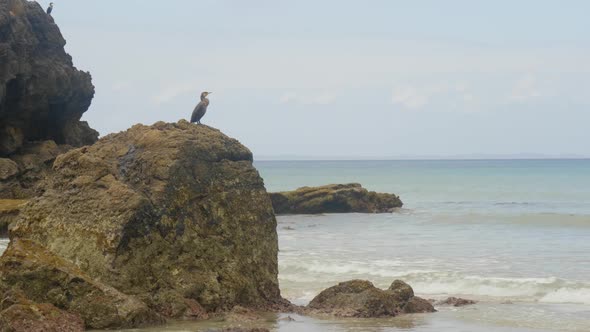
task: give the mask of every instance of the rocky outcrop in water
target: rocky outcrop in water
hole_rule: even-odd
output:
[[[396,208],[402,207],[403,204],[399,197],[393,194],[371,192],[365,189],[359,184],[340,184],[317,187],[303,187],[294,191],[274,193],[270,194],[274,209],[276,214],[310,214],[333,213],[349,213],[353,212],[366,213],[382,213],[391,212]]]
[[[38,3],[24,0],[5,0],[0,3],[0,159],[0,198],[20,198],[35,195],[35,183],[43,177],[51,162],[59,153],[74,146],[81,146],[94,143],[98,137],[98,133],[89,127],[87,123],[79,120],[88,108],[94,95],[94,87],[89,73],[77,70],[73,65],[71,57],[64,51],[65,41],[53,19],[45,13]]]
[[[152,126],[137,125],[124,132],[106,136],[93,145],[69,151],[57,158],[47,179],[44,194],[28,203],[10,233],[12,241],[7,252],[14,251],[19,239],[26,240],[68,264],[74,264],[86,278],[76,277],[77,282],[92,286],[94,280],[145,303],[150,309],[168,317],[193,317],[205,312],[225,311],[237,305],[259,309],[276,309],[289,304],[280,297],[278,282],[276,221],[268,194],[258,173],[252,165],[252,153],[237,141],[215,129],[182,121],[175,123],[157,123]],[[40,277],[38,289],[50,287]],[[57,307],[72,311],[70,306],[55,302]],[[71,274],[66,272],[62,279],[70,279]],[[0,276],[5,279],[9,272],[3,272]],[[45,278],[47,283],[55,283],[49,278]],[[54,302],[44,298],[34,300]],[[14,280],[10,287],[19,286]],[[107,327],[119,326],[114,323]]]
[[[353,280],[339,284],[323,291],[312,300],[307,307],[311,313],[320,314],[327,314],[342,317],[352,317],[367,318],[390,317],[396,316],[403,313],[417,313],[434,312],[436,311],[428,301],[415,296],[412,288],[407,284],[402,281],[396,280],[392,284],[386,291],[375,287],[371,282],[362,280]]]

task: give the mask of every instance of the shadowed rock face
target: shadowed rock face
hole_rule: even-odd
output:
[[[291,192],[270,193],[275,213],[280,214],[309,214],[332,213],[349,213],[353,212],[364,213],[384,213],[403,206],[402,202],[398,196],[391,194],[371,192],[365,189],[359,184],[341,184],[337,185],[330,185],[318,187],[303,187]]]
[[[339,284],[323,291],[313,299],[307,307],[310,313],[323,314],[328,314],[341,317],[354,317],[367,318],[390,317],[396,316],[402,313],[417,313],[434,312],[436,311],[431,304],[427,301],[415,296],[411,287],[402,281],[395,280],[387,291],[375,287],[371,282],[362,280],[353,280]]]
[[[66,43],[53,19],[45,13],[38,3],[24,0],[5,0],[0,2],[0,158],[9,158],[15,160],[14,156],[23,154],[21,150],[28,144],[41,141],[51,141],[58,145],[73,146],[81,146],[94,143],[98,137],[98,133],[89,127],[87,123],[79,120],[88,108],[94,95],[94,90],[89,73],[77,70],[73,65],[71,57],[65,52],[64,47]],[[34,171],[17,161],[19,172],[11,175],[12,181],[4,176],[0,175],[0,188],[5,198],[13,198],[19,194],[13,194],[19,181],[19,174]],[[0,174],[11,168],[5,163],[0,163]],[[11,188],[6,188],[3,183],[11,182]],[[42,162],[35,167],[44,168]],[[11,197],[4,193],[11,191]]]
[[[94,145],[73,150],[59,156],[54,163],[53,172],[48,177],[44,194],[33,200],[25,207],[10,234],[11,238],[23,238],[35,240],[55,254],[76,265],[89,276],[130,295],[134,295],[165,316],[181,316],[192,307],[202,306],[206,311],[224,310],[240,305],[251,308],[269,309],[286,303],[280,296],[278,282],[276,221],[268,194],[258,173],[252,165],[252,153],[238,142],[207,126],[194,125],[182,120],[176,124],[158,123],[152,126],[137,125],[124,132],[104,137]]]

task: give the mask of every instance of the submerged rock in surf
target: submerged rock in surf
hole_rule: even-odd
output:
[[[307,307],[311,313],[322,314],[327,314],[342,317],[376,318],[381,317],[392,317],[404,313],[414,313],[435,312],[434,307],[427,301],[415,296],[411,287],[404,282],[397,280],[393,282],[389,289],[383,290],[375,287],[371,282],[363,280],[353,280],[338,284],[323,291],[313,299]]]
[[[387,213],[403,206],[403,204],[399,197],[393,194],[371,192],[364,188],[359,184],[335,184],[318,187],[303,187],[293,191],[274,193],[270,194],[275,213],[280,214],[310,214],[333,213]]]
[[[450,297],[446,299],[441,301],[438,301],[434,304],[439,305],[447,305],[457,307],[476,304],[477,302],[472,300],[454,297]]]

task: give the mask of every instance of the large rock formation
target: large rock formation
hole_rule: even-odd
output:
[[[365,318],[392,317],[404,313],[416,313],[435,312],[435,310],[429,302],[414,295],[413,289],[407,284],[399,280],[394,281],[387,291],[375,287],[371,282],[362,280],[353,280],[339,284],[323,291],[312,300],[308,306],[312,313],[327,314],[342,317],[356,317]]]
[[[34,241],[65,261],[75,264],[84,274],[125,294],[135,296],[163,315],[174,317],[194,316],[201,306],[208,312],[230,309],[236,305],[252,308],[267,309],[276,308],[287,303],[281,298],[278,283],[276,219],[262,180],[252,164],[252,153],[237,141],[208,126],[192,125],[182,120],[176,124],[158,123],[152,126],[137,125],[124,132],[106,136],[93,145],[69,151],[57,158],[47,179],[43,195],[29,202],[11,231],[12,247],[19,238]]]
[[[399,197],[393,194],[370,192],[362,187],[360,184],[339,184],[317,187],[303,187],[293,191],[288,192],[270,193],[275,213],[280,214],[309,214],[332,213],[348,213],[352,212],[367,213],[380,213],[391,212],[396,208],[402,207],[403,204]]]
[[[59,153],[57,146],[81,146],[95,142],[99,134],[80,119],[89,106],[94,94],[94,90],[89,73],[77,70],[73,65],[71,57],[64,51],[65,41],[53,19],[45,13],[38,3],[24,0],[6,0],[0,2],[0,158],[9,158],[17,163],[17,173],[14,165],[5,160],[0,161],[0,198],[10,198],[30,196],[34,193],[34,182],[43,175],[34,175],[45,171],[47,164]],[[41,149],[50,154],[52,158],[34,158],[28,157],[23,160],[17,156],[31,155],[31,150]],[[43,141],[51,141],[56,147],[47,152],[47,146],[38,146]]]

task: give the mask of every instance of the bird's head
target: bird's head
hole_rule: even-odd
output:
[[[50,4],[50,7],[53,7],[54,5],[54,3],[52,1]]]
[[[210,94],[213,92],[202,92],[201,95],[201,99],[205,98]]]

